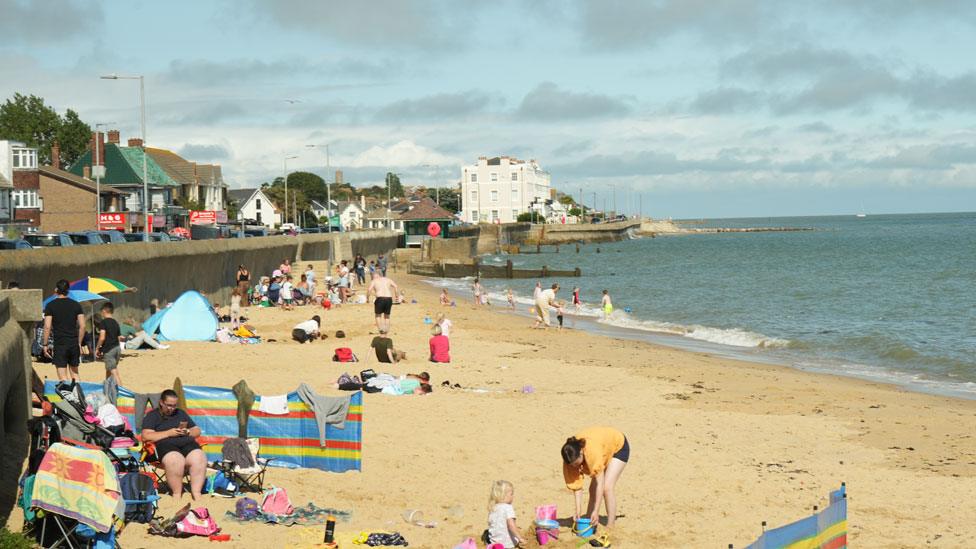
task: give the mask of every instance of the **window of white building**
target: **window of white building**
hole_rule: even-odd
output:
[[[12,148],[13,160],[13,169],[37,169],[37,152],[35,149],[21,148]]]
[[[511,180],[514,181],[518,181],[518,172],[513,171],[511,174]]]
[[[472,173],[471,176],[470,181],[473,183],[477,182],[477,175],[476,173]]]
[[[40,206],[38,192],[37,190],[13,190],[11,194],[12,201],[15,208],[39,208]]]
[[[261,200],[262,199],[258,198],[256,200],[256,208],[257,210],[261,210],[262,209]]]
[[[497,210],[491,210],[491,221],[496,223],[499,219],[499,211]]]
[[[478,217],[479,212],[476,210],[472,210],[471,213],[471,220],[475,222],[477,222],[479,218]]]
[[[496,190],[492,190],[490,191],[491,195],[491,201],[493,202],[497,202],[498,200],[498,191]]]
[[[493,181],[493,182],[498,180],[498,175],[496,172],[492,172],[490,175],[491,181]]]
[[[478,197],[478,193],[477,190],[472,190],[471,193],[471,200],[473,201],[477,201]]]

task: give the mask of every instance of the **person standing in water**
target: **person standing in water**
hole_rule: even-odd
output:
[[[473,283],[474,300],[475,306],[480,306],[482,303],[481,297],[483,290],[482,286],[480,282],[480,279],[476,278]]]
[[[604,319],[609,319],[613,311],[613,305],[608,290],[604,289],[602,292],[603,295],[601,299],[601,308],[604,314]]]
[[[581,312],[582,304],[580,296],[580,289],[578,286],[574,288],[572,294],[572,302],[574,306],[576,315],[579,315]]]

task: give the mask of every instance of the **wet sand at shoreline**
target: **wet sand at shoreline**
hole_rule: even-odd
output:
[[[519,526],[528,534],[535,506],[555,502],[561,518],[572,515],[572,495],[563,486],[559,448],[566,437],[591,424],[609,424],[625,432],[632,446],[631,460],[618,485],[619,518],[612,539],[615,547],[742,547],[760,534],[763,519],[772,527],[804,517],[816,505],[825,506],[827,494],[846,480],[849,494],[849,541],[861,547],[964,547],[976,540],[976,509],[969,500],[976,491],[976,402],[908,392],[892,386],[723,358],[569,330],[530,331],[531,320],[504,312],[502,307],[476,308],[458,295],[456,308],[438,306],[438,290],[411,276],[390,273],[417,303],[394,306],[392,338],[409,356],[401,366],[331,363],[333,348],[348,345],[363,360],[373,333],[371,305],[350,305],[331,311],[308,307],[287,311],[250,308],[251,320],[261,337],[278,341],[247,346],[175,342],[170,350],[127,356],[120,365],[124,385],[138,391],[160,390],[179,376],[184,384],[229,387],[243,377],[258,394],[282,394],[306,381],[322,394],[340,394],[330,386],[340,374],[368,368],[395,373],[430,371],[435,393],[424,396],[365,395],[362,473],[339,474],[310,470],[270,469],[266,483],[286,488],[295,506],[307,503],[353,511],[352,520],[338,525],[343,548],[360,531],[399,530],[413,547],[450,548],[468,536],[477,538],[486,526],[488,490],[493,479],[512,481]],[[232,541],[223,547],[306,546],[321,539],[321,530],[255,524],[241,525],[223,517],[234,501],[209,497],[204,501]],[[451,364],[433,364],[426,361],[428,329],[422,318],[444,311],[452,319]],[[141,524],[131,524],[121,537],[123,547],[174,546],[211,547],[207,539],[154,540]],[[292,325],[320,313],[330,339],[302,346],[288,339]],[[427,529],[405,524],[399,515],[406,509],[421,509],[438,527]],[[101,380],[101,362],[82,366],[83,380]],[[558,547],[576,547],[565,527]],[[40,376],[54,377],[52,365],[36,365]],[[441,388],[444,379],[478,391]],[[178,505],[164,496],[162,511],[170,514]],[[333,338],[337,328],[349,335],[344,341]],[[529,384],[535,393],[521,392]]]

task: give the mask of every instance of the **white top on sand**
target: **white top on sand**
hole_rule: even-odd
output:
[[[295,329],[299,329],[304,331],[310,335],[318,333],[319,329],[319,325],[314,320],[310,319],[300,323],[295,326]]]

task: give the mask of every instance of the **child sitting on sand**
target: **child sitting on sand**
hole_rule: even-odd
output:
[[[499,543],[506,549],[511,549],[522,546],[522,535],[516,524],[516,516],[512,504],[514,497],[514,487],[509,481],[499,480],[493,483],[490,491],[488,525],[487,536],[489,544]]]
[[[443,289],[442,290],[440,297],[440,304],[444,306],[449,306],[450,304],[450,299],[447,288]]]

